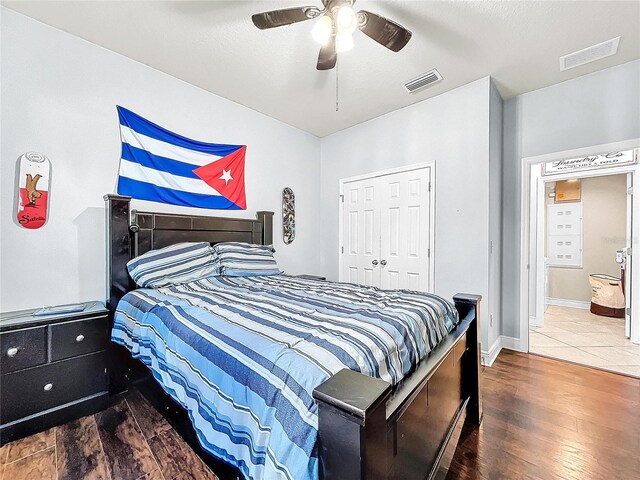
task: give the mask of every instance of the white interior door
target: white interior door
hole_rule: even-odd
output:
[[[632,225],[633,219],[633,174],[629,173],[627,176],[627,231],[626,248],[625,252],[626,256],[625,261],[625,301],[626,305],[625,312],[625,336],[630,339],[631,336],[631,304],[633,299],[632,291],[632,260],[628,253],[631,252],[633,231]]]
[[[430,200],[429,189],[431,168],[427,167],[415,170],[386,175],[380,178],[382,183],[379,187],[381,206],[380,223],[381,227],[380,256],[380,287],[386,289],[407,289],[423,291],[429,291],[431,287],[429,283],[430,259]]]
[[[379,266],[380,252],[380,211],[379,202],[381,181],[377,177],[345,183],[343,189],[343,234],[342,271],[341,280],[346,282],[374,286],[380,286],[380,270]]]

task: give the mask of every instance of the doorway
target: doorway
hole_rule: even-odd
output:
[[[408,289],[429,292],[433,291],[434,277],[432,257],[434,234],[433,164],[420,164],[399,169],[387,170],[356,177],[347,178],[340,181],[340,235],[341,241],[340,264],[340,281],[373,286],[388,289]]]
[[[597,155],[575,158],[576,165],[588,158],[595,163],[582,162],[587,168],[569,168],[565,171],[555,171],[549,166],[561,163],[557,161],[530,165],[530,264],[528,310],[529,352],[572,362],[640,377],[640,345],[631,341],[639,336],[640,321],[637,316],[640,289],[632,287],[638,278],[633,273],[632,244],[638,240],[634,230],[634,205],[633,184],[638,171],[636,151],[624,152],[628,161],[610,165],[606,164],[606,155],[624,156],[616,151],[601,156],[602,165],[598,166]]]

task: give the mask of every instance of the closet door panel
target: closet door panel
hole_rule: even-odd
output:
[[[430,167],[416,170],[388,175],[381,178],[383,184],[381,191],[385,193],[380,203],[381,213],[381,234],[380,267],[381,287],[387,289],[406,289],[428,291],[431,287],[429,283],[429,268],[430,214],[429,195]]]
[[[380,211],[377,203],[380,195],[378,178],[364,180],[346,183],[344,187],[343,216],[343,280],[352,283],[374,286],[380,286],[379,265],[380,239]]]

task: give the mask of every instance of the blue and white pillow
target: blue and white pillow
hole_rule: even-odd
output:
[[[218,267],[218,273],[222,275],[235,276],[276,275],[281,273],[273,256],[275,249],[270,245],[258,245],[239,242],[223,242],[213,246],[214,260]]]
[[[131,277],[139,286],[156,288],[188,282],[214,275],[218,272],[212,249],[208,242],[188,242],[175,244],[161,249],[152,250],[131,260],[127,264],[127,268]]]

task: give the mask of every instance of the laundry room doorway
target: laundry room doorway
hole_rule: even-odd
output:
[[[556,160],[530,165],[530,229],[528,318],[529,352],[541,355],[640,377],[640,319],[637,315],[640,289],[634,263],[633,244],[637,239],[637,198],[632,190],[638,176],[637,150],[632,150]]]

